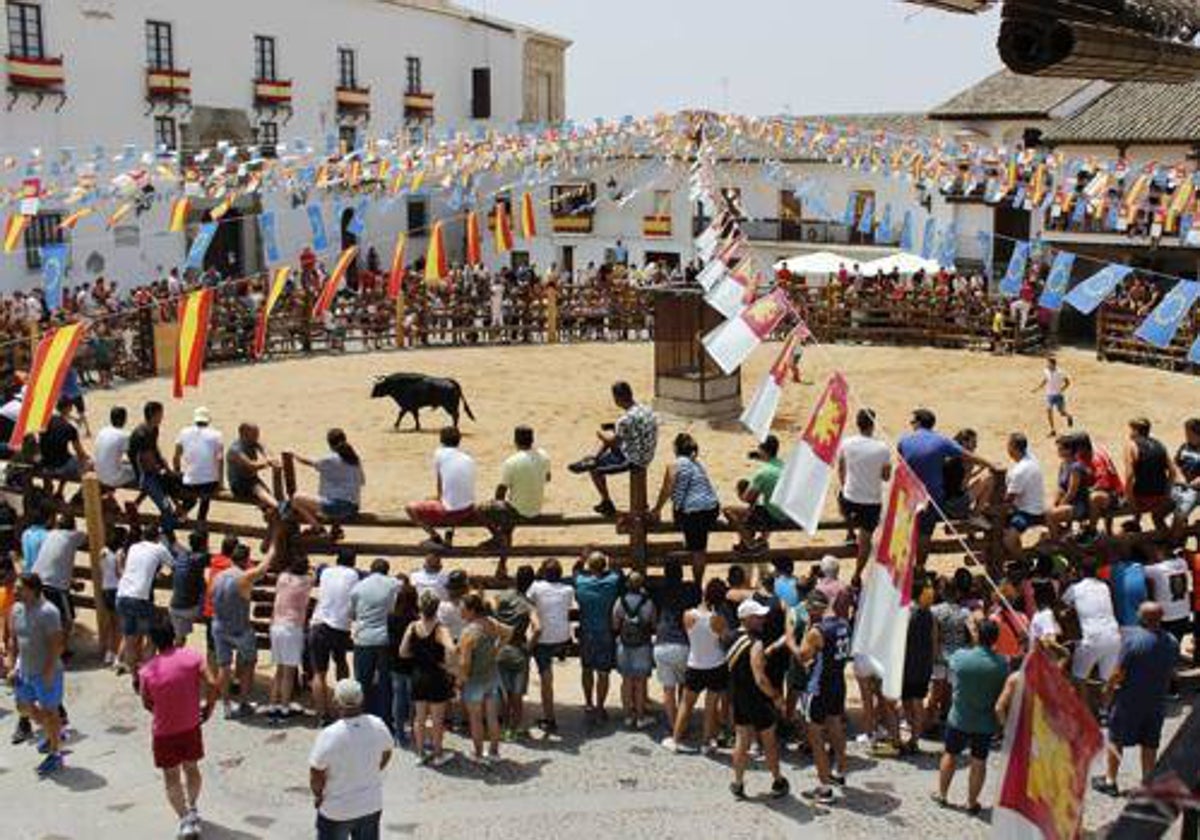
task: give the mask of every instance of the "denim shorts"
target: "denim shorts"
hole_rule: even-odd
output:
[[[1188,517],[1200,503],[1200,490],[1184,485],[1176,485],[1172,488],[1171,495],[1172,501],[1174,502],[1176,514],[1182,517]]]
[[[126,636],[144,636],[149,634],[154,616],[154,609],[151,600],[118,596],[116,603],[116,610],[122,624],[122,634]]]
[[[616,666],[616,641],[611,632],[580,632],[579,647],[580,665],[585,670],[604,672],[611,672]]]
[[[213,635],[216,662],[219,667],[227,667],[231,665],[236,653],[239,666],[257,662],[257,639],[253,629],[248,629],[238,634],[230,634],[223,631],[220,627],[214,626]]]
[[[648,678],[653,671],[654,663],[653,648],[651,644],[640,645],[629,647],[619,643],[616,662],[618,671],[623,677],[638,678]]]
[[[359,506],[350,501],[339,499],[330,499],[322,498],[320,501],[320,512],[325,518],[332,519],[348,519],[357,516],[359,510]]]
[[[538,670],[539,674],[545,674],[551,670],[553,659],[562,655],[566,647],[566,643],[557,643],[553,644],[536,644],[534,651],[534,657]]]
[[[62,703],[64,692],[64,671],[59,667],[50,684],[46,684],[41,674],[28,677],[18,674],[14,691],[16,703],[20,705],[35,705],[42,709],[57,709]]]
[[[490,699],[498,699],[500,694],[500,683],[498,678],[494,675],[490,678],[474,680],[469,680],[463,684],[461,692],[462,702],[470,704],[485,702]]]

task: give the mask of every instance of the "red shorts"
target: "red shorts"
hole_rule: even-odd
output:
[[[456,511],[448,511],[440,500],[428,500],[411,503],[408,507],[409,515],[420,524],[432,526],[450,527],[465,524],[474,520],[476,513],[474,506]]]
[[[152,744],[155,766],[161,769],[170,769],[185,763],[196,763],[204,757],[204,752],[201,728],[198,726],[191,730],[164,736],[153,736]]]

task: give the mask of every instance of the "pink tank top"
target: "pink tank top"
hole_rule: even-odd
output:
[[[308,603],[313,585],[312,577],[296,575],[286,571],[278,577],[273,608],[272,619],[273,624],[303,627],[306,621]]]

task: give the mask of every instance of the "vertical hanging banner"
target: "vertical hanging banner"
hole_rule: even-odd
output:
[[[784,467],[770,501],[785,512],[788,517],[812,536],[816,535],[837,455],[848,418],[848,385],[841,373],[835,373],[830,379],[821,398],[814,409],[806,428]]]
[[[976,233],[976,238],[981,254],[981,260],[984,266],[985,277],[989,279],[992,277],[993,269],[993,247],[994,241],[992,233],[988,231],[981,230]]]
[[[266,211],[259,215],[260,233],[262,237],[265,257],[269,266],[282,261],[282,256],[278,241],[276,225],[276,215],[274,211]]]
[[[894,237],[893,229],[892,205],[886,204],[876,232],[876,242],[880,244],[890,244]]]
[[[1076,258],[1074,254],[1066,252],[1059,252],[1056,256],[1038,304],[1042,308],[1058,312],[1062,306],[1063,300],[1069,286]]]
[[[439,221],[434,224],[429,236],[429,241],[427,249],[424,276],[427,283],[443,280],[449,273],[448,259],[445,247],[444,238],[443,222]]]
[[[903,219],[902,227],[900,236],[899,247],[903,250],[911,253],[915,247],[915,226],[913,214],[911,210],[906,210]]]
[[[184,195],[173,200],[170,209],[168,228],[168,232],[173,233],[180,233],[185,232],[188,215],[190,208],[190,200]]]
[[[1135,335],[1139,339],[1160,349],[1164,349],[1170,346],[1183,321],[1187,317],[1200,294],[1200,282],[1182,280],[1174,286],[1136,330]]]
[[[537,235],[535,209],[532,197],[530,193],[527,192],[522,194],[521,203],[521,215],[522,237],[527,242],[532,241]]]
[[[368,203],[367,199],[362,199],[356,205],[350,222],[347,227],[347,231],[351,234],[357,237],[362,237],[366,230]]]
[[[482,248],[480,228],[477,213],[473,210],[467,213],[465,225],[466,241],[466,263],[472,266],[482,264]]]
[[[858,225],[858,233],[865,235],[869,235],[873,233],[874,229],[874,198],[868,197],[865,201]]]
[[[326,251],[329,247],[326,225],[320,205],[311,203],[306,209],[312,235],[312,249],[318,253]]]
[[[842,222],[845,227],[850,228],[855,227],[857,203],[856,195],[852,192],[848,198],[844,212]]]
[[[503,201],[496,201],[494,209],[494,246],[496,255],[501,256],[511,251],[513,247],[513,234],[507,206]]]
[[[25,387],[21,408],[9,442],[11,449],[18,450],[27,434],[38,434],[45,429],[57,404],[64,380],[71,366],[84,330],[83,324],[71,324],[45,333],[39,342]]]
[[[1031,242],[1023,241],[1015,243],[1006,271],[999,285],[1000,292],[1007,297],[1017,297],[1024,282],[1031,250]]]
[[[882,693],[887,699],[898,700],[901,696],[914,567],[917,557],[918,515],[930,502],[925,488],[905,462],[900,461],[892,479],[887,507],[876,546],[875,561],[866,577],[861,605],[856,617],[852,646],[853,654],[865,656],[882,678]]]
[[[737,370],[745,360],[775,329],[781,321],[794,312],[784,290],[777,289],[743,309],[738,316],[727,321],[710,331],[703,339],[703,345],[710,356],[728,376]]]
[[[62,308],[63,296],[63,283],[65,276],[68,252],[67,245],[59,243],[42,246],[39,250],[42,267],[43,285],[46,308],[50,311]]]
[[[253,348],[254,359],[261,358],[265,352],[267,343],[269,319],[275,306],[285,290],[291,271],[290,267],[280,267],[275,272],[263,307],[257,319]]]
[[[932,217],[927,220],[924,228],[921,255],[922,259],[931,260],[934,256],[937,237],[936,224],[936,220]]]
[[[1104,746],[1104,737],[1094,717],[1062,672],[1055,666],[1039,644],[1025,659],[1020,685],[1010,709],[1005,731],[1005,747],[1000,788],[992,816],[992,838],[999,840],[1038,838],[1045,840],[1074,840],[1079,837],[1090,764]]]
[[[317,321],[329,310],[344,278],[358,254],[358,247],[353,245],[343,251],[326,281],[312,311],[312,318]]]
[[[179,333],[177,339],[174,372],[173,395],[177,400],[183,397],[185,387],[198,387],[205,358],[211,309],[215,292],[212,288],[190,292],[179,303]]]
[[[193,242],[185,261],[184,270],[202,270],[205,257],[218,229],[218,222],[207,222],[201,226]]]
[[[808,334],[807,328],[803,325],[799,325],[790,333],[774,363],[760,384],[752,399],[743,412],[739,421],[760,443],[770,434],[771,426],[792,367],[794,353],[803,343]]]
[[[389,299],[396,300],[401,294],[405,271],[407,232],[398,233],[391,264],[387,289],[387,295]]]
[[[940,265],[946,269],[953,269],[956,263],[958,248],[958,234],[957,227],[953,222],[944,232],[938,259]]]
[[[10,216],[6,223],[3,247],[3,253],[8,254],[14,253],[21,242],[25,231],[30,224],[30,217],[18,213]]]
[[[1092,314],[1134,270],[1130,266],[1111,264],[1074,287],[1064,298],[1064,302],[1083,314]]]

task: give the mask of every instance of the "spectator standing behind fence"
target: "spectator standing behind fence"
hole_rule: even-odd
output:
[[[570,611],[573,595],[573,588],[562,580],[562,567],[558,560],[550,559],[543,564],[540,577],[530,587],[527,594],[536,609],[537,627],[530,640],[533,647],[534,659],[538,669],[541,688],[542,717],[537,721],[539,727],[548,735],[557,732],[554,702],[553,659],[562,657],[571,638],[570,621]]]
[[[330,722],[327,683],[329,664],[333,661],[338,679],[344,679],[348,674],[347,655],[354,649],[350,635],[351,619],[350,593],[361,577],[355,567],[356,557],[353,551],[343,548],[338,551],[337,565],[320,568],[317,573],[318,596],[311,618],[308,645],[312,668],[312,690],[314,707],[326,725]]]
[[[608,517],[615,517],[617,510],[608,490],[607,476],[638,470],[644,472],[654,460],[658,433],[658,420],[650,408],[635,401],[632,388],[627,382],[619,381],[611,387],[614,403],[624,412],[615,424],[604,424],[597,433],[600,444],[598,453],[568,466],[576,474],[589,473],[602,500],[593,508],[598,514]]]
[[[575,598],[579,608],[579,620],[578,635],[580,646],[581,683],[585,702],[585,715],[589,720],[606,721],[608,716],[605,706],[609,690],[610,675],[616,664],[616,640],[611,624],[612,609],[621,587],[621,576],[609,566],[608,558],[602,552],[593,552],[588,555],[581,571],[574,578]]]
[[[181,430],[176,440],[173,458],[173,468],[176,473],[181,473],[184,490],[187,495],[200,501],[196,518],[201,522],[206,521],[211,501],[221,485],[223,476],[224,445],[221,433],[211,426],[211,414],[207,408],[198,406],[193,415],[193,424]]]
[[[250,619],[250,603],[254,586],[266,574],[275,558],[275,546],[271,547],[266,556],[255,566],[249,567],[250,554],[248,546],[240,544],[232,555],[233,565],[214,579],[212,588],[214,611],[212,626],[218,670],[218,683],[226,720],[248,716],[254,711],[248,700],[253,688],[254,673],[257,662],[257,638]],[[235,655],[240,702],[233,706],[229,700],[229,691]]]
[[[517,569],[513,588],[501,594],[496,600],[495,618],[512,629],[512,633],[497,652],[497,666],[503,700],[501,719],[505,741],[524,734],[524,700],[528,687],[530,658],[529,641],[538,628],[535,608],[527,594],[535,579],[535,572],[531,566],[523,565]]]
[[[301,555],[294,558],[289,566],[277,577],[269,632],[271,659],[275,669],[269,697],[268,718],[271,723],[276,724],[300,711],[291,705],[302,664],[305,643],[304,628],[313,583],[307,558]]]
[[[653,721],[647,714],[648,698],[647,684],[654,667],[653,650],[653,637],[655,621],[654,605],[645,589],[645,579],[643,573],[635,571],[629,575],[625,592],[618,598],[613,608],[613,627],[618,639],[617,669],[622,678],[621,695],[626,727],[640,729]]]
[[[401,582],[389,576],[390,567],[387,560],[377,559],[372,562],[369,574],[355,585],[350,594],[351,614],[355,624],[354,649],[354,675],[364,690],[366,711],[385,720],[389,720],[391,707],[390,650],[388,643],[388,617],[393,613]]]

